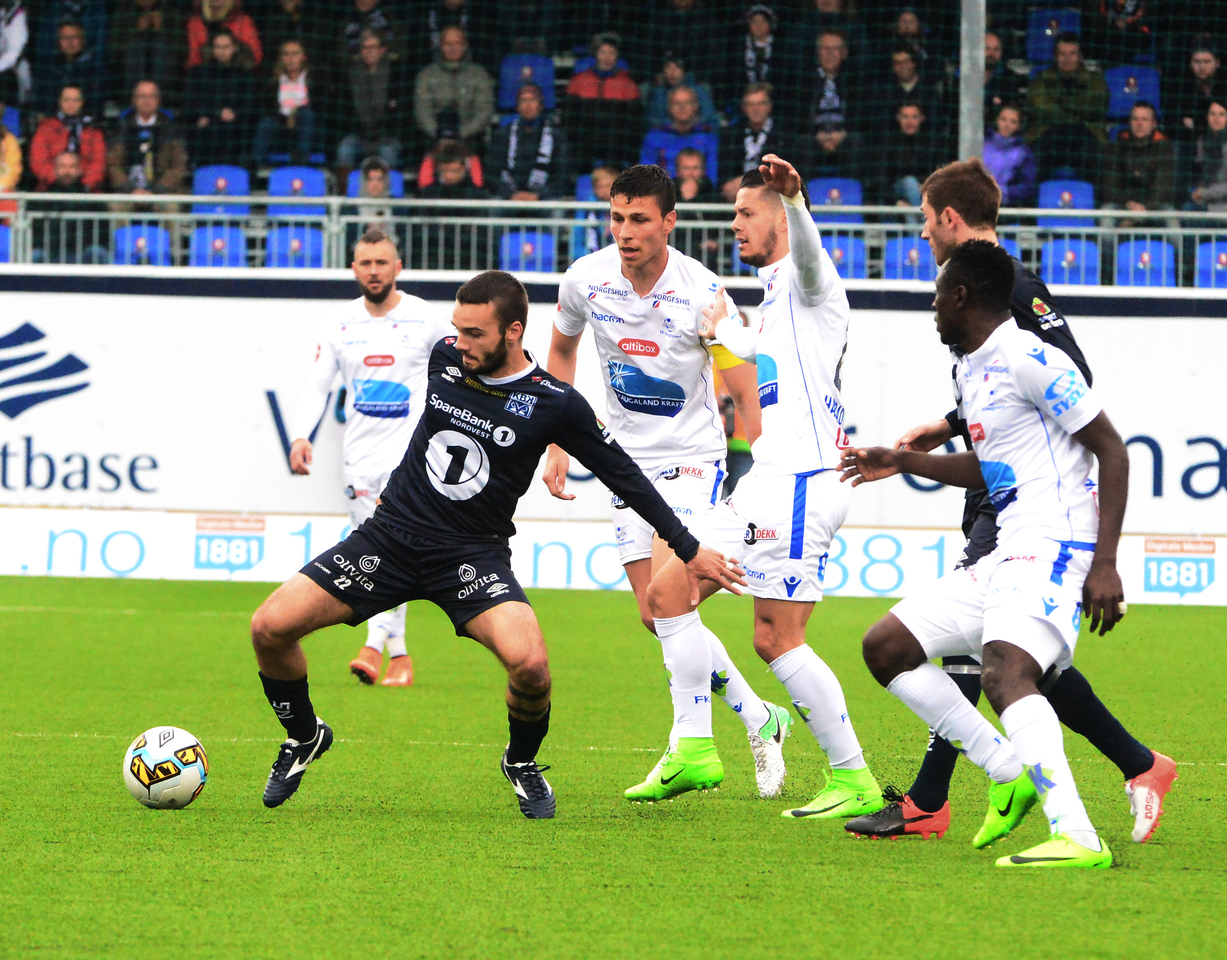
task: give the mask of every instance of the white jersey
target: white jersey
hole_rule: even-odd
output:
[[[960,415],[965,418],[990,498],[998,511],[999,544],[1018,534],[1046,537],[1093,549],[1098,534],[1098,515],[1092,471],[1094,456],[1072,437],[1102,411],[1075,363],[1062,350],[1021,329],[1012,318],[995,329],[979,349],[958,359],[955,372],[956,398]]]
[[[762,316],[755,346],[760,405],[762,410],[761,434],[751,447],[756,469],[761,473],[793,475],[838,468],[841,448],[849,444],[841,429],[845,418],[839,375],[847,343],[850,310],[847,296],[833,263],[821,245],[817,228],[804,205],[785,202],[789,231],[790,255],[758,271],[766,296],[761,305]]]
[[[310,437],[325,410],[331,388],[338,371],[346,388],[343,472],[350,475],[379,476],[391,472],[402,459],[424,407],[428,357],[436,341],[452,331],[427,301],[402,293],[399,302],[385,317],[372,317],[366,310],[363,297],[347,303],[337,316],[323,324],[308,381],[291,424],[291,440]]]
[[[640,465],[686,460],[718,461],[726,457],[727,443],[713,387],[711,352],[699,336],[703,309],[714,301],[719,282],[716,276],[699,262],[670,247],[665,270],[650,294],[640,298],[622,273],[619,250],[613,245],[578,259],[566,273],[560,285],[556,328],[565,335],[577,336],[590,324],[605,376],[609,429],[622,447]],[[735,317],[737,308],[728,297],[728,308]]]

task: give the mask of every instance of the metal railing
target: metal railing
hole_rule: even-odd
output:
[[[381,226],[397,239],[405,267],[412,270],[479,270],[492,268],[549,273],[563,272],[573,260],[611,242],[607,229],[607,203],[571,201],[523,202],[495,200],[470,201],[331,197],[66,195],[21,193],[4,196],[16,207],[0,215],[0,262],[24,263],[331,268],[347,267],[353,244],[369,223]],[[1227,287],[1227,213],[1006,209],[997,233],[1011,250],[1049,283]],[[893,206],[815,206],[825,248],[847,279],[931,280],[935,272],[918,209]],[[728,224],[731,209],[725,204],[682,204],[671,243],[725,277],[754,273],[739,262]]]

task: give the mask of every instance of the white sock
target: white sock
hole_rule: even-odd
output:
[[[899,674],[886,688],[897,697],[933,729],[950,742],[959,743],[969,759],[984,770],[996,783],[1007,783],[1021,775],[1023,768],[1014,748],[966,698],[953,680],[942,669],[931,663],[926,663],[915,669]]]
[[[712,659],[711,688],[740,718],[749,732],[756,733],[768,722],[770,715],[764,702],[757,696],[729,656],[723,644],[717,636],[708,629],[704,628],[708,636]]]
[[[1091,849],[1099,849],[1095,831],[1079,795],[1064,752],[1062,731],[1054,710],[1044,696],[1034,694],[1018,700],[1003,711],[1000,718],[1021,762],[1035,784],[1053,833],[1062,832],[1073,835],[1076,840]]]
[[[380,614],[375,618],[385,630],[386,636],[386,648],[390,657],[398,657],[407,655],[405,631],[406,604],[401,604],[400,606]]]
[[[861,748],[848,715],[845,699],[839,681],[831,670],[808,645],[803,644],[772,661],[770,667],[787,690],[794,704],[810,731],[826,754],[833,769],[857,770],[866,767]]]
[[[670,691],[674,709],[674,721],[669,743],[674,746],[680,737],[712,738],[711,691],[711,650],[707,631],[696,611],[679,617],[655,620],[656,634],[660,641],[666,669],[670,676]]]

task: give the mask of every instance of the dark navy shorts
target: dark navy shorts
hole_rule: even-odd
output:
[[[439,606],[451,619],[458,635],[467,636],[463,625],[485,611],[507,601],[529,602],[511,570],[511,550],[505,542],[474,544],[444,544],[417,538],[394,530],[371,518],[339,543],[319,555],[299,571],[355,611],[348,625],[357,626],[376,614],[413,600],[427,600]]]

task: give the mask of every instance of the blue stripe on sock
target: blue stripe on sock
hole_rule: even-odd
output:
[[[801,559],[803,555],[806,507],[806,496],[808,475],[797,475],[795,479],[793,513],[792,518],[790,552],[790,559]]]

